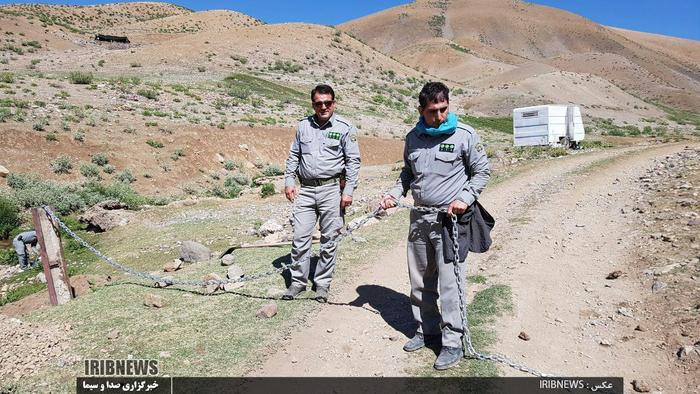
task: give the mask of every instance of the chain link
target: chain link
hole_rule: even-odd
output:
[[[165,283],[169,285],[199,286],[214,285],[222,286],[226,284],[252,281],[276,274],[280,274],[286,270],[297,266],[299,263],[282,263],[281,267],[272,270],[234,279],[204,281],[191,279],[178,279],[160,276],[138,271],[115,261],[101,252],[81,238],[53,213],[49,207],[45,206],[43,208],[46,212],[67,234],[108,264],[114,268],[130,275],[155,282]],[[459,251],[457,219],[456,214],[451,214],[452,231],[451,236],[453,244],[454,264],[454,271],[457,282],[463,330],[462,344],[465,357],[470,357],[475,359],[502,363],[520,371],[539,377],[548,377],[553,375],[542,373],[523,364],[516,363],[502,355],[477,352],[473,345],[469,328],[465,294],[463,286],[463,279],[459,269]],[[330,242],[336,245],[366,223],[373,218],[378,218],[383,208],[378,208],[374,211],[366,215],[352,226],[348,226],[344,231],[340,231]],[[432,207],[425,207],[409,205],[397,202],[395,207],[403,209],[410,209],[426,213],[446,213],[448,210]],[[465,259],[464,273],[466,274],[466,261]]]
[[[282,263],[280,267],[275,269],[239,278],[220,280],[208,280],[208,281],[193,279],[178,279],[170,277],[165,277],[138,271],[132,268],[119,263],[101,252],[84,240],[68,227],[64,222],[59,219],[49,207],[45,206],[43,208],[53,221],[71,237],[106,263],[116,269],[138,278],[169,285],[198,286],[216,285],[221,286],[227,284],[253,281],[276,274],[280,274],[288,269],[297,267],[299,263]],[[378,216],[382,209],[379,208],[371,213],[366,215],[352,226],[348,226],[344,231],[340,232],[333,238],[328,241],[336,244],[340,242],[371,219]]]

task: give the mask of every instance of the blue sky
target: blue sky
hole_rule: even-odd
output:
[[[568,10],[601,24],[634,30],[700,40],[700,1],[695,0],[533,0],[530,2]],[[354,1],[282,0],[252,1],[248,0],[222,1],[206,1],[176,0],[171,2],[196,10],[219,9],[231,9],[245,13],[269,23],[290,22],[307,22],[330,25],[338,24],[388,8],[411,2],[404,0],[358,0]],[[43,1],[46,3],[84,5],[116,1]],[[0,0],[0,4],[14,3],[12,1]]]

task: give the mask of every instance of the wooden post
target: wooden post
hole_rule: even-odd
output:
[[[59,305],[64,304],[72,298],[72,294],[68,276],[60,238],[60,231],[58,225],[54,223],[43,208],[32,208],[32,216],[38,242],[40,246],[40,255],[49,291],[50,300],[52,305]]]

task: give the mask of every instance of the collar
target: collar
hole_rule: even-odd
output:
[[[311,123],[315,126],[320,129],[331,127],[335,124],[336,116],[335,112],[334,112],[327,122],[326,122],[322,125],[318,124],[316,119],[315,114],[310,116],[311,120]]]

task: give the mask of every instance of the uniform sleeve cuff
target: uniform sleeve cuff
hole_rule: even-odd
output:
[[[464,192],[459,195],[457,199],[465,203],[470,206],[474,203],[476,199],[471,193]]]
[[[293,177],[288,177],[286,178],[285,179],[285,187],[291,187],[295,186],[295,178]]]
[[[343,191],[343,195],[345,195],[351,197],[352,197],[354,192],[354,188],[346,185]]]
[[[402,195],[402,191],[395,189],[393,189],[387,194],[396,200],[397,201],[399,201]]]

